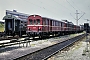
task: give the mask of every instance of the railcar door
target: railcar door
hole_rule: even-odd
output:
[[[52,31],[52,20],[50,20],[50,31]]]
[[[48,32],[49,32],[49,21],[50,20],[46,19],[46,24],[45,24],[46,26],[45,29],[46,27],[45,31]]]
[[[20,21],[19,20],[15,20],[15,31],[18,32],[19,32],[19,27]]]
[[[12,21],[13,23],[12,19],[5,19],[5,28],[6,34],[11,35],[12,33],[13,25]]]
[[[49,18],[48,20],[48,33],[49,31]]]

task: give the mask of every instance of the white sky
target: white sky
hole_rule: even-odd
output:
[[[80,13],[78,17],[80,17],[85,11],[85,15],[78,21],[79,24],[83,24],[87,22],[85,19],[90,19],[90,0],[0,0],[0,20],[2,20],[5,15],[5,11],[8,10],[13,10],[13,9],[18,11],[19,12],[28,14],[32,15],[30,14],[38,14],[42,16],[55,19],[59,20],[63,19],[66,20],[67,19],[69,21],[74,22],[72,23],[76,24],[76,20],[73,18],[76,18],[76,15],[75,14],[77,9],[79,13]]]

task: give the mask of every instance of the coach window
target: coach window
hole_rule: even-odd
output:
[[[32,19],[30,19],[30,25],[34,24],[33,23]]]
[[[40,19],[37,19],[37,24],[40,25]]]

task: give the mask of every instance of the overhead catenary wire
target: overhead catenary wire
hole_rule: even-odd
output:
[[[61,4],[55,0],[51,0],[53,1],[66,9],[70,11],[69,15],[70,13],[70,17],[71,16],[76,20],[71,14],[71,11],[73,11],[69,9]],[[43,2],[39,0],[40,3],[44,3]],[[58,6],[58,8],[59,8],[59,7]]]
[[[31,2],[32,1],[27,0],[23,0],[30,3],[40,8],[50,12],[55,14],[59,14],[55,12],[49,10],[44,7],[42,7],[36,4]],[[71,14],[71,10],[73,13],[73,11],[66,7],[54,0],[53,0],[54,2],[59,4],[61,6],[67,9],[68,9],[68,12],[69,10]],[[41,0],[37,0],[39,1]],[[41,1],[41,3],[42,3],[42,2]]]
[[[85,12],[84,11],[83,15],[81,15],[78,19],[78,14],[80,13],[76,12],[76,18],[75,18],[70,14],[76,21],[77,26],[78,24],[78,20],[82,18],[84,16]],[[76,8],[74,6],[70,4],[71,3],[67,0],[66,0],[71,7],[73,7],[73,9],[75,9],[77,12],[78,10],[77,11]],[[82,12],[80,9],[79,9],[81,12]],[[71,1],[74,3],[72,0]]]
[[[73,17],[71,13],[72,10],[71,10],[66,7],[62,5],[58,2],[55,0],[51,0],[62,6],[63,7],[64,7],[70,11],[70,16],[74,18],[75,20],[77,19]]]
[[[79,8],[78,7],[74,2],[75,1],[71,0],[73,2],[74,6],[76,6],[78,10],[82,12],[84,14],[87,12],[83,11]]]
[[[58,2],[54,0],[51,1],[53,1],[58,4],[59,4]],[[71,14],[70,12],[70,16],[71,16],[76,20]],[[38,1],[42,3],[40,0]],[[66,6],[65,8],[67,9]],[[71,12],[69,9],[68,10]],[[62,6],[64,5],[62,5],[60,4]]]
[[[75,19],[71,13],[69,14]]]
[[[57,15],[57,14],[60,15],[57,13],[47,9],[44,7],[42,7],[34,3],[29,0],[22,0],[28,2],[40,8],[50,12],[53,13]]]
[[[80,12],[86,13],[80,9],[74,2],[75,1],[71,0],[74,5],[75,7],[76,5],[77,10],[82,11]]]
[[[83,12],[82,16],[80,16],[78,19],[78,21],[81,17],[83,17],[83,15],[86,13],[82,11],[81,11],[80,7],[79,9],[78,6],[71,0],[73,2],[74,6],[72,5],[71,4],[68,0],[66,0],[71,7],[75,10],[78,10],[82,12]],[[71,12],[71,10],[61,4],[55,0],[51,0],[63,7],[67,9]],[[71,14],[71,13],[69,14],[76,20]],[[75,8],[75,6],[76,6],[76,7]],[[89,7],[89,6],[88,5],[88,7]],[[76,8],[77,8],[78,9],[76,9]]]
[[[82,13],[83,11],[83,15],[86,13],[79,8],[78,7],[79,6],[77,6],[76,5],[73,0],[70,0],[73,2],[74,6],[75,6],[78,8],[76,9],[79,9]],[[82,16],[79,18],[80,19]]]
[[[82,13],[82,11],[78,8],[74,2],[74,1],[71,0],[75,7],[76,6],[78,10],[79,9]]]
[[[38,4],[33,3],[32,1],[29,0],[23,0],[30,3],[31,4],[42,9],[49,12],[50,13],[58,15],[58,16],[61,15],[55,11],[55,12],[53,10],[47,9],[48,8],[42,5],[38,5]],[[72,10],[66,7],[66,6],[59,3],[58,1],[55,0],[52,0],[51,2],[53,1],[63,7],[64,9],[66,9],[71,12],[69,14],[75,19],[71,14]],[[72,6],[73,7],[73,9],[77,9],[73,5],[70,4],[70,2],[68,0],[66,0],[70,4],[70,6]],[[42,0],[38,0],[41,1],[42,4],[45,3]],[[49,7],[53,7],[53,6],[49,5]],[[55,6],[54,8],[56,8]],[[59,6],[58,8],[60,8]],[[73,1],[72,1],[74,3]],[[47,6],[47,5],[46,5]]]
[[[48,7],[52,7],[52,8],[57,9],[57,7],[53,7],[52,5],[51,6],[50,5],[47,5]],[[44,4],[42,1],[38,0],[40,3]],[[65,11],[62,10],[64,13]],[[58,10],[61,10],[61,9],[58,9]],[[45,4],[46,5],[46,4]],[[62,6],[63,7],[63,6]]]
[[[61,4],[55,0],[51,0],[53,1],[66,9],[68,9],[68,11],[72,12],[70,11],[74,12],[72,10]]]
[[[76,10],[76,8],[74,6],[70,4],[68,0],[66,0],[66,1],[72,8]]]
[[[45,10],[51,12],[49,13],[57,14],[55,15],[59,16],[61,15],[57,13],[52,11],[53,10],[49,10],[42,6],[39,6],[39,5],[29,1],[30,0],[23,0],[32,4],[33,4],[33,5]],[[69,14],[72,12],[67,8],[65,9],[67,9],[71,12]],[[42,1],[39,3],[44,3]],[[39,1],[40,1],[41,0],[39,0]],[[62,6],[63,6],[63,5],[62,4]],[[55,7],[55,9],[56,9],[56,8]]]

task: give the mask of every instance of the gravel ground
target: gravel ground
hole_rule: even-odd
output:
[[[87,48],[86,38],[84,38],[84,39],[73,46],[68,49],[70,50],[62,51],[58,53],[52,57],[47,60],[90,60],[90,43],[88,43],[88,53],[87,50],[86,52]],[[88,36],[88,39],[90,39],[90,36]]]
[[[71,34],[73,35],[69,35],[57,37],[49,39],[44,40],[40,40],[32,42],[29,44],[30,43],[26,44],[28,43],[20,44],[20,48],[18,48],[19,44],[18,45],[14,45],[10,47],[3,50],[3,52],[1,49],[2,52],[0,54],[0,60],[3,59],[1,60],[5,59],[3,60],[11,59],[12,60],[14,58],[24,55],[28,54],[30,51],[30,53],[43,48],[49,46],[60,42],[61,41],[66,40],[64,39],[69,39],[78,35],[81,35],[79,34]],[[23,46],[24,44],[24,48]],[[26,46],[27,44],[27,48]],[[81,32],[81,34],[82,34],[82,33]],[[13,49],[13,47],[14,47],[14,48]],[[22,47],[22,48],[21,49],[21,47]],[[4,51],[4,50],[5,50],[6,51]]]

